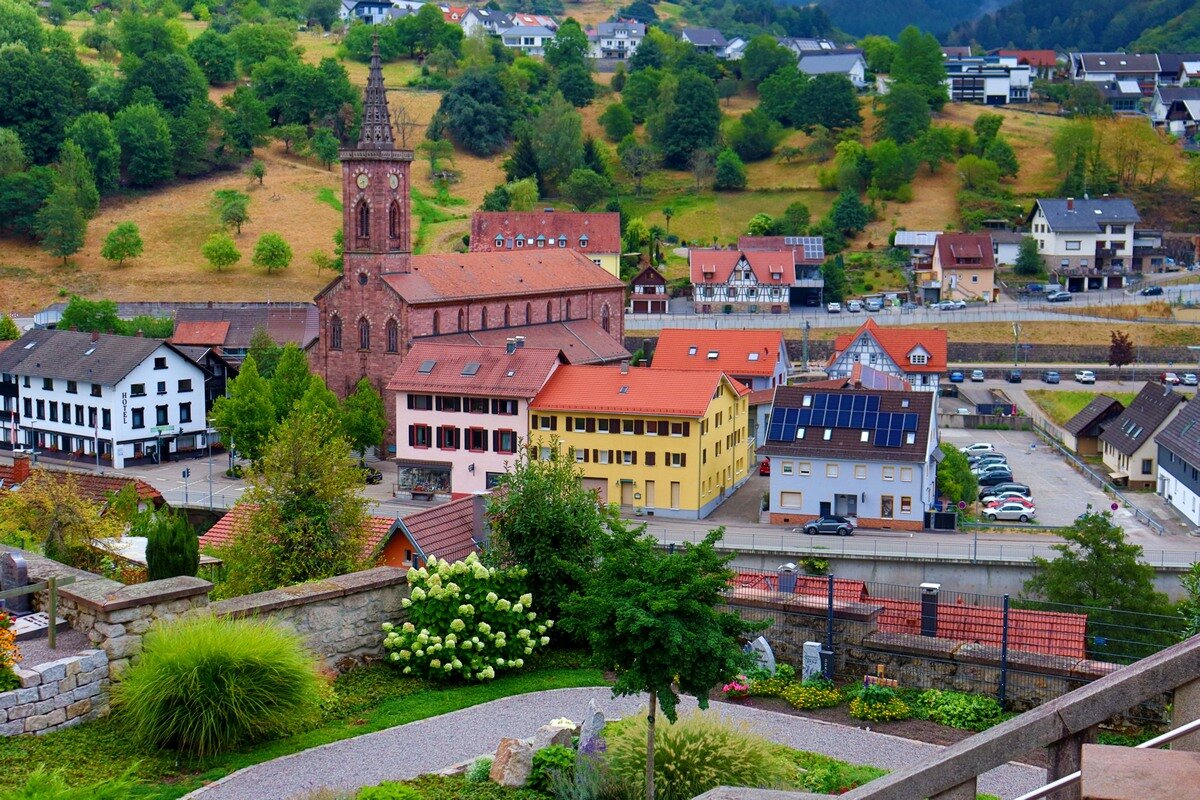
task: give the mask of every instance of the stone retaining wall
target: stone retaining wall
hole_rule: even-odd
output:
[[[88,650],[76,655],[16,671],[21,683],[20,688],[0,694],[0,736],[48,733],[70,727],[95,718],[108,712],[109,660],[104,650]]]

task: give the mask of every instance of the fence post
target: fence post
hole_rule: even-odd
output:
[[[1002,635],[1000,661],[999,696],[999,701],[1002,708],[1007,708],[1008,650],[1009,616],[1010,606],[1010,596],[1006,593],[1003,597]]]
[[[47,579],[48,591],[48,615],[49,619],[48,638],[48,644],[52,650],[56,649],[57,591],[57,577],[52,575]]]
[[[834,576],[831,572],[827,579],[827,600],[826,641],[826,649],[830,654],[825,664],[824,677],[828,680],[832,680],[834,671],[834,585]]]

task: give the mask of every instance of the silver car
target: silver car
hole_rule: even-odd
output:
[[[1035,518],[1037,509],[1018,502],[1007,502],[995,508],[988,509],[984,515],[990,522],[999,520],[1027,522]]]

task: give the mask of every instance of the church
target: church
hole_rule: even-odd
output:
[[[309,354],[313,368],[339,396],[345,397],[364,376],[382,392],[414,342],[495,345],[522,336],[527,347],[560,349],[570,363],[593,364],[617,362],[630,356],[623,343],[624,283],[571,247],[528,251],[413,254],[410,188],[413,151],[396,148],[377,46],[370,61],[360,139],[355,147],[341,150],[344,248],[343,272],[315,297],[321,334]],[[394,403],[387,402],[390,425],[385,441],[394,442]]]

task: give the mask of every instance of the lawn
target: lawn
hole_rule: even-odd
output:
[[[641,198],[634,197],[627,200],[626,207],[630,218],[640,217],[649,225],[659,225],[682,241],[694,242],[700,246],[734,244],[739,236],[745,234],[748,221],[756,212],[778,216],[793,202],[803,202],[815,220],[828,211],[834,197],[831,193],[808,190],[786,190],[731,192],[694,191],[688,177],[684,187],[676,180],[673,186],[663,187],[653,194],[648,193]],[[669,224],[661,210],[668,207],[674,211]]]
[[[133,797],[169,800],[245,767],[323,744],[435,716],[512,695],[554,689],[605,685],[601,671],[580,666],[579,654],[559,652],[545,656],[541,666],[500,677],[490,683],[437,685],[402,677],[397,671],[383,665],[355,669],[339,677],[333,686],[336,696],[330,703],[322,726],[286,738],[249,747],[241,751],[203,759],[190,759],[168,751],[145,750],[132,744],[117,715],[46,736],[8,738],[0,752],[0,792],[21,787],[30,771],[42,764],[63,770],[72,786],[95,784],[130,771],[145,783]]]
[[[1047,416],[1059,425],[1063,425],[1082,410],[1094,399],[1102,393],[1119,401],[1127,407],[1136,396],[1136,392],[1101,392],[1081,390],[1060,390],[1034,389],[1026,391],[1028,395]]]

